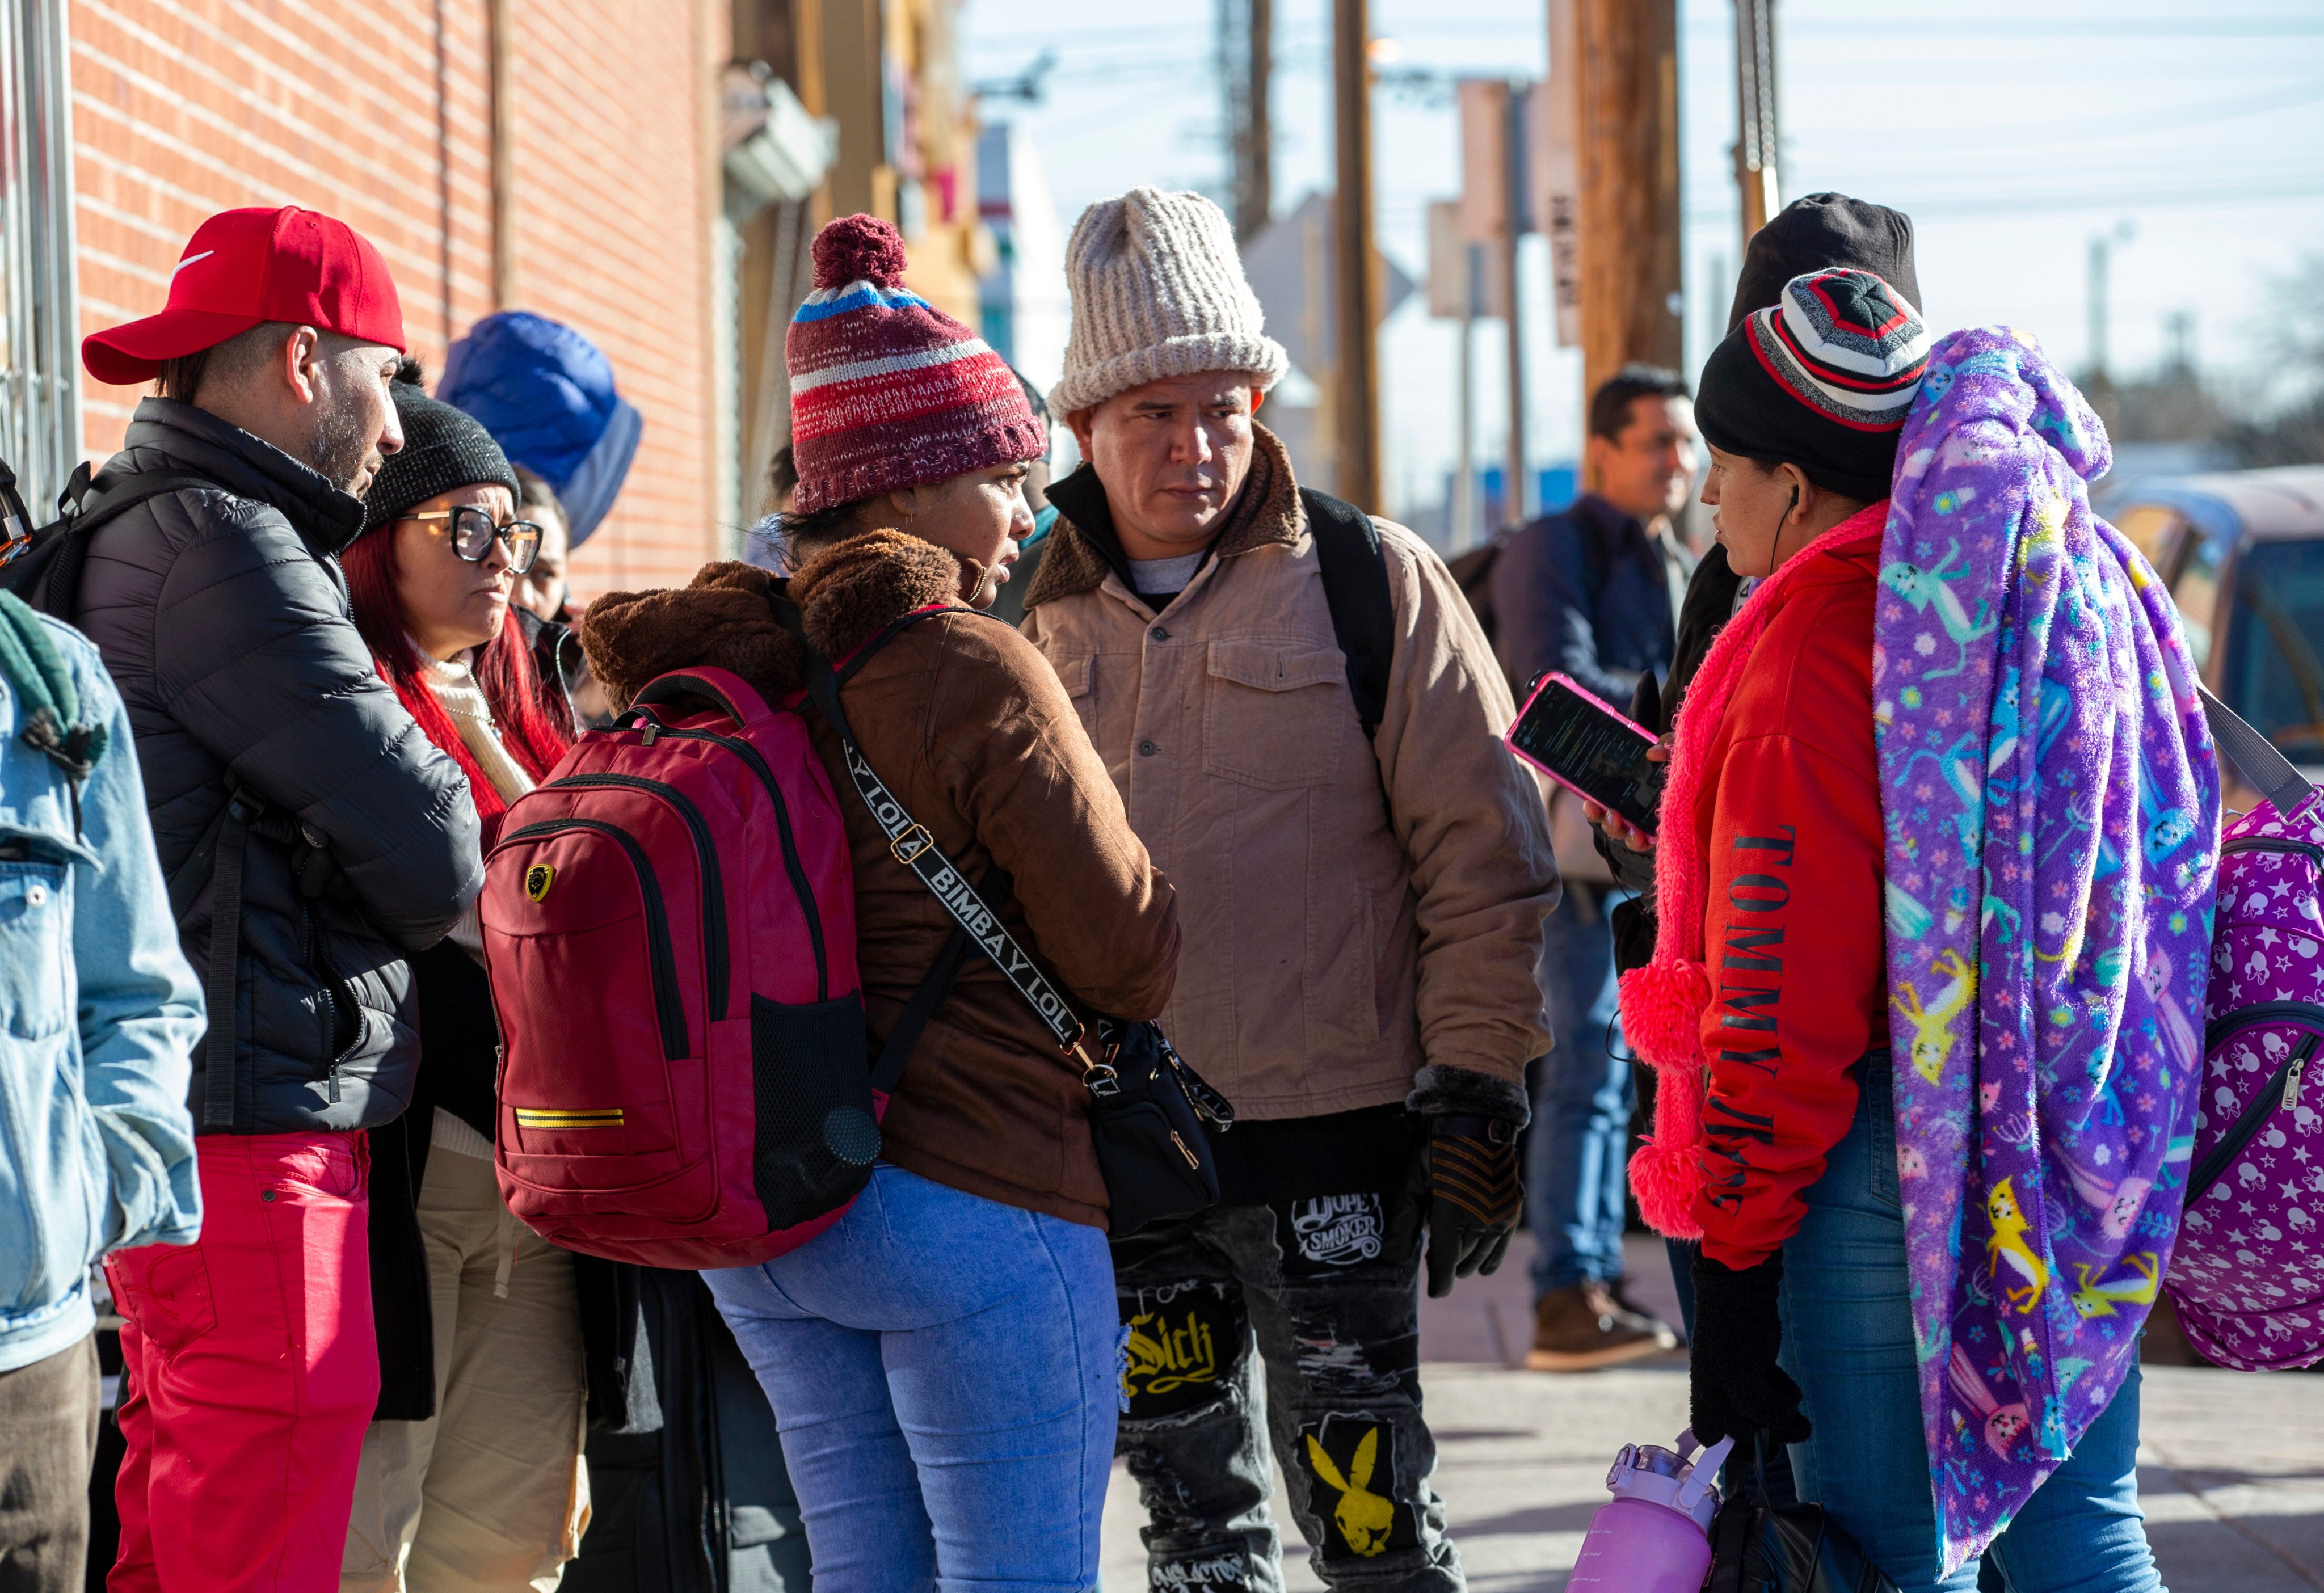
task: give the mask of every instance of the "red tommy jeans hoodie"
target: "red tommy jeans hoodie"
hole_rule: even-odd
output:
[[[1886,1034],[1884,1000],[1883,841],[1873,723],[1873,628],[1882,517],[1867,513],[1868,533],[1813,553],[1785,586],[1728,701],[1692,815],[1707,877],[1703,955],[1712,997],[1701,1027],[1708,1070],[1699,1191],[1692,1206],[1710,1257],[1738,1270],[1764,1261],[1801,1225],[1803,1194],[1852,1123],[1858,1091],[1849,1068]]]

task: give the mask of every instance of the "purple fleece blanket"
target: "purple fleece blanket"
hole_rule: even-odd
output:
[[[2176,612],[2142,555],[2089,511],[2085,485],[2111,462],[2101,422],[2030,339],[2001,327],[1956,332],[1937,344],[1905,430],[1884,538],[1875,649],[1876,715],[1886,838],[1888,971],[1897,1138],[1925,1429],[1943,1562],[1949,1571],[1984,1549],[2103,1412],[2130,1368],[2177,1231],[2195,1114],[2218,833],[2219,778]]]

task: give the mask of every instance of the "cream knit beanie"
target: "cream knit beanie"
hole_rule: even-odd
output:
[[[1262,391],[1283,377],[1290,362],[1282,345],[1264,335],[1261,308],[1244,277],[1230,223],[1221,208],[1204,196],[1143,188],[1091,205],[1079,218],[1067,248],[1066,266],[1072,299],[1071,330],[1061,378],[1047,397],[1052,410],[1062,416],[1090,408],[1118,393],[1157,379],[1213,372],[1249,373]]]

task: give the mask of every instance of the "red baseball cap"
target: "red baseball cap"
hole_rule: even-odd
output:
[[[161,313],[88,336],[81,345],[84,367],[98,382],[125,387],[153,380],[161,362],[210,348],[266,321],[302,324],[402,351],[406,345],[398,293],[384,262],[374,246],[345,223],[317,212],[289,206],[231,209],[211,216],[193,234],[171,274],[167,304]]]

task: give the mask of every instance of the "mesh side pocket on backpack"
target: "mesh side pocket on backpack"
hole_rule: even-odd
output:
[[[787,1006],[753,994],[750,1009],[755,1109],[754,1182],[772,1230],[790,1227],[823,1215],[853,1197],[863,1187],[881,1145],[872,1100],[865,1017],[859,993],[816,1003]]]

